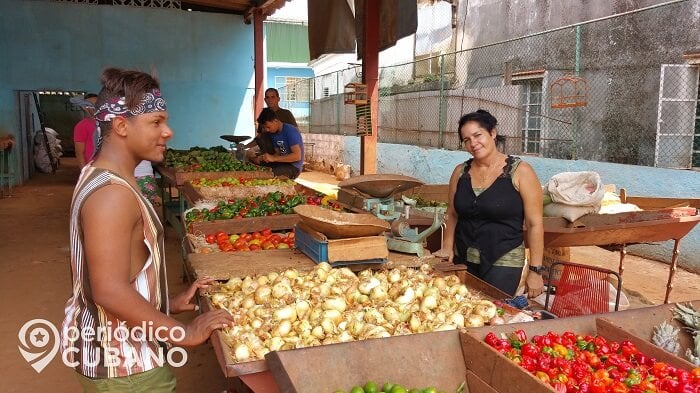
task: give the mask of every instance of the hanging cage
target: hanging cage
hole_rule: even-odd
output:
[[[574,75],[566,75],[551,83],[550,92],[550,105],[552,109],[557,109],[587,106],[588,100],[588,85],[586,79],[582,77]]]
[[[344,100],[345,104],[354,105],[363,105],[368,104],[368,92],[366,84],[358,83],[348,83],[344,88]]]

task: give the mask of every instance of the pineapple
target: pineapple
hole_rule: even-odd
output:
[[[680,329],[674,327],[665,321],[664,321],[653,329],[652,343],[673,354],[678,354],[680,347],[678,336],[680,332]]]
[[[690,347],[686,352],[686,356],[691,363],[700,366],[700,312],[696,311],[691,302],[686,305],[678,303],[673,311],[674,315],[674,318],[680,321],[685,325],[685,329],[693,335],[693,342],[694,348],[690,349]]]

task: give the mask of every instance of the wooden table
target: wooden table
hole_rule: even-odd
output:
[[[625,245],[636,243],[665,241],[674,239],[674,246],[671,258],[664,303],[668,303],[674,275],[677,269],[678,249],[680,240],[700,222],[700,216],[695,208],[674,208],[666,209],[613,214],[593,214],[584,216],[578,221],[572,224],[562,218],[544,218],[544,247],[597,246],[616,244],[621,245],[619,271],[621,276],[624,270]]]

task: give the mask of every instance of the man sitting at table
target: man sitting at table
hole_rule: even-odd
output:
[[[258,156],[252,157],[251,160],[257,164],[272,168],[272,170],[275,176],[285,176],[291,179],[297,178],[303,168],[304,154],[304,149],[301,135],[297,128],[290,124],[284,123],[279,119],[277,113],[269,108],[264,108],[258,118],[258,124],[261,124],[265,133],[269,134],[274,148],[274,154],[264,153]]]

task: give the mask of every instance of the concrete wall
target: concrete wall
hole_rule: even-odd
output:
[[[77,4],[41,1],[0,0],[0,125],[15,134],[19,133],[19,120],[16,90],[57,89],[94,91],[98,89],[101,70],[108,66],[157,70],[170,114],[170,123],[176,134],[170,146],[181,148],[196,145],[204,146],[221,145],[220,134],[253,134],[252,92],[253,66],[253,38],[252,25],[246,25],[240,16],[163,9]]]
[[[700,172],[646,167],[579,160],[562,160],[525,157],[526,161],[533,166],[541,182],[545,182],[555,174],[568,171],[595,171],[599,173],[604,183],[626,188],[629,195],[642,196],[700,198]],[[396,173],[415,177],[429,184],[446,184],[455,166],[469,158],[469,154],[462,151],[453,151],[425,148],[415,146],[379,143],[377,151],[378,161],[378,173]],[[680,265],[684,267],[700,273],[700,227],[696,227],[681,243]],[[658,245],[629,247],[630,252],[662,261],[670,261],[672,241]],[[360,144],[359,138],[346,136],[344,143],[344,162],[351,165],[356,173],[359,173]]]
[[[613,19],[581,26],[581,75],[588,80],[590,94],[588,106],[580,109],[579,130],[568,130],[556,138],[569,139],[572,132],[576,134],[578,156],[593,160],[646,165],[654,165],[660,73],[661,64],[683,64],[683,52],[700,49],[700,0],[692,0]],[[473,0],[459,3],[457,35],[458,50],[496,42],[571,24],[666,2],[662,0],[615,1],[601,0],[521,0],[517,1]],[[457,60],[457,81],[468,88],[501,85],[507,62],[513,72],[543,69],[550,71],[549,82],[566,73],[572,73],[575,66],[576,29],[566,29],[558,32],[462,53]],[[669,86],[669,97],[687,97],[697,88],[697,80],[683,85]],[[692,134],[694,115],[689,109],[680,126]],[[570,121],[571,113],[554,110],[544,114]],[[669,149],[668,155],[680,154],[678,146]],[[668,162],[679,161],[672,156]]]

